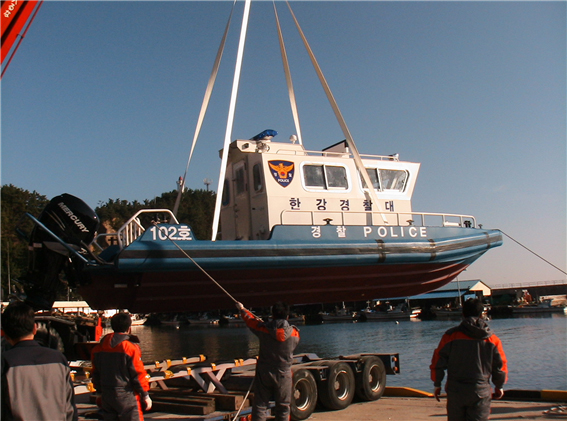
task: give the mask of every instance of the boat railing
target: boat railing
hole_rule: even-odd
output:
[[[313,225],[324,225],[328,224],[345,226],[346,225],[392,226],[440,227],[454,227],[477,228],[477,223],[475,217],[470,215],[439,213],[407,212],[371,212],[335,211],[311,211],[283,210],[280,215],[280,225],[300,224]]]
[[[141,217],[142,215],[151,214],[155,215],[155,219],[152,220],[152,224],[158,224],[164,222],[175,224],[179,224],[178,220],[170,210],[166,209],[143,209],[139,211],[122,225],[116,233],[104,233],[98,234],[93,244],[101,250],[103,249],[99,243],[99,239],[104,238],[108,242],[109,237],[113,243],[115,242],[119,247],[121,249],[125,248],[141,236],[146,230],[142,224]],[[158,214],[164,214],[170,218],[162,219],[158,218]]]
[[[300,155],[334,157],[351,158],[353,154],[349,152],[327,151],[296,150],[291,149],[280,148],[273,153],[284,155]],[[399,161],[398,155],[382,155],[360,154],[361,159],[366,159],[382,161]]]

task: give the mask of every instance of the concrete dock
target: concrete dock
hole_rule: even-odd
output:
[[[316,410],[307,421],[446,421],[446,398],[438,402],[433,398],[419,397],[390,397],[386,396],[374,402],[354,402],[348,408],[338,411],[322,411]],[[566,421],[567,414],[561,414],[557,408],[561,404],[557,402],[543,401],[520,401],[496,400],[492,403],[490,420],[499,420],[512,421],[521,420],[534,421],[557,420]]]
[[[376,401],[368,402],[354,402],[344,410],[329,411],[318,408],[306,421],[446,421],[446,399],[442,398],[440,402],[436,401],[432,394],[410,388],[392,387],[387,387],[385,396]],[[544,392],[512,390],[513,399],[494,400],[492,404],[490,420],[511,421],[548,421],[552,420],[565,421],[567,417],[567,391],[556,391]],[[209,414],[193,415],[182,413],[177,409],[166,411],[158,408],[144,414],[145,421],[202,420],[232,420],[233,416],[232,411],[241,405],[243,398],[243,394],[233,398],[231,407],[225,406],[226,411],[204,412]],[[96,418],[88,414],[96,412],[96,406],[85,399],[78,405],[80,412],[80,420],[91,420]],[[180,400],[181,404],[190,404],[195,408],[195,403],[200,399],[194,397],[184,397]],[[241,413],[248,417],[251,411],[248,399]],[[212,395],[202,394],[201,409],[205,400]],[[159,397],[154,393],[156,408],[160,402]],[[230,397],[217,394],[215,397]],[[166,391],[163,395],[167,396],[170,391]],[[543,398],[537,396],[543,392]],[[525,400],[521,399],[527,396]]]

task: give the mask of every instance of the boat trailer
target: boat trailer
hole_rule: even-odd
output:
[[[204,354],[192,357],[145,364],[151,386],[150,395],[153,401],[152,409],[143,416],[148,420],[245,420],[250,418],[253,393],[247,394],[251,390],[255,372],[256,358],[209,362]],[[399,354],[362,353],[331,358],[322,358],[312,353],[295,354],[292,367],[293,383],[291,420],[305,420],[313,413],[318,403],[327,410],[341,410],[348,407],[355,398],[362,401],[379,400],[386,387],[386,374],[394,375],[400,372]],[[95,419],[99,416],[90,375],[93,367],[89,361],[70,361],[80,418]]]

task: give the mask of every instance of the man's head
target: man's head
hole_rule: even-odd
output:
[[[19,300],[8,305],[2,314],[1,318],[2,324],[2,328],[7,338],[17,341],[30,336],[33,338],[35,331],[35,314],[32,307]]]
[[[484,310],[484,306],[481,300],[477,298],[468,298],[463,305],[462,313],[464,317],[480,317]]]
[[[127,332],[130,328],[132,323],[130,315],[127,313],[116,313],[111,319],[111,325],[112,329],[116,332],[123,333]]]
[[[289,307],[286,303],[279,301],[272,306],[272,315],[273,319],[287,319],[289,315]]]

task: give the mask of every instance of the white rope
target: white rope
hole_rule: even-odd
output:
[[[163,229],[159,226],[157,224],[153,223],[161,234],[163,235],[177,247],[188,259],[192,261],[195,266],[200,270],[215,284],[229,297],[236,303],[239,302],[226,290],[205,270],[185,251],[173,240],[169,236],[168,232],[162,233]]]
[[[250,393],[254,383],[255,379],[255,377],[254,377],[246,394],[236,414],[233,418],[232,421],[236,421],[238,420],[238,416],[240,413]]]

